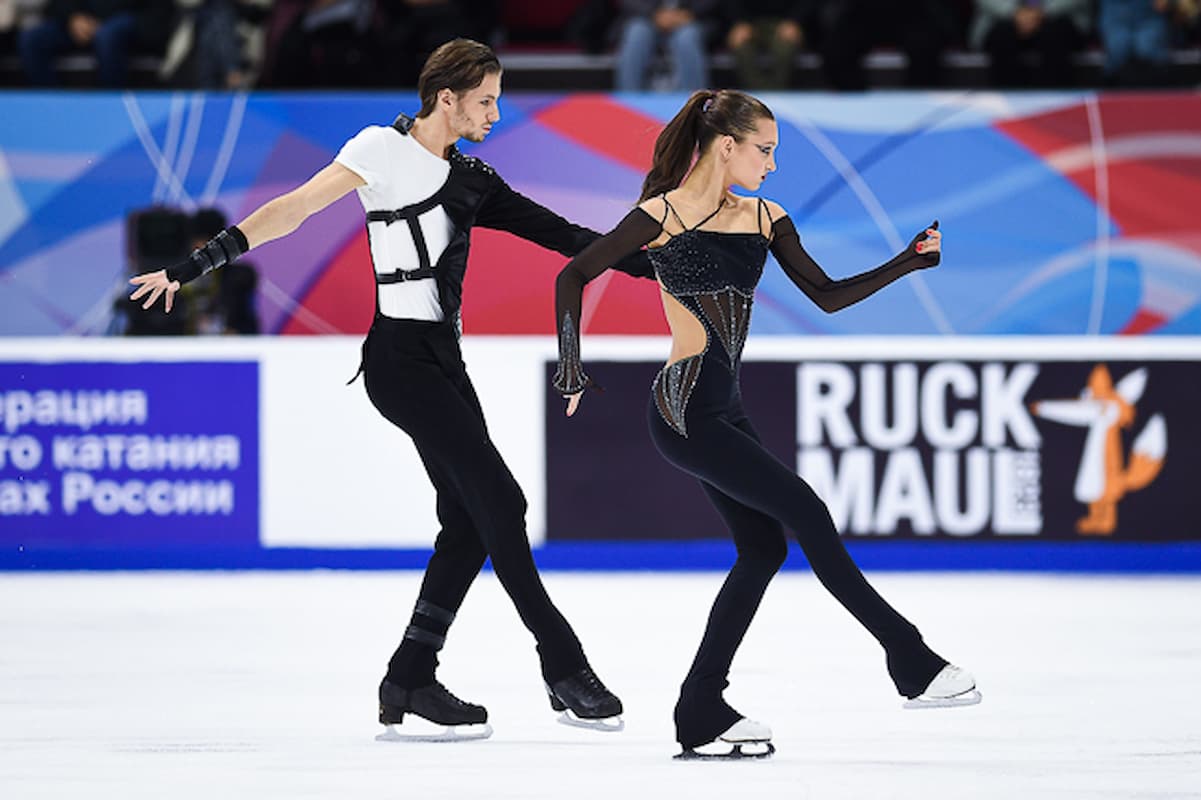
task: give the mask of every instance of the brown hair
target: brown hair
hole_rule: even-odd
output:
[[[722,136],[729,135],[739,142],[755,130],[759,119],[775,119],[771,110],[757,98],[736,90],[701,90],[694,93],[658,136],[654,146],[652,166],[644,181],[639,202],[678,187],[691,167],[695,158],[699,158],[713,141]]]
[[[486,75],[498,73],[502,70],[498,57],[489,46],[470,39],[458,38],[442,44],[426,60],[418,80],[418,92],[422,104],[417,118],[427,118],[434,110],[438,93],[443,89],[449,89],[458,96],[479,86]]]

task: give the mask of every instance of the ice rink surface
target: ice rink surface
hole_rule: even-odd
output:
[[[410,798],[492,800],[503,798],[731,798],[1201,798],[1201,578],[879,573],[869,576],[889,601],[916,623],[935,650],[976,673],[985,701],[977,707],[907,712],[891,688],[878,647],[805,571],[784,573],[774,583],[735,663],[727,699],[743,713],[773,726],[778,754],[768,762],[676,763],[670,712],[722,574],[546,574],[549,590],[580,634],[595,669],[626,703],[624,733],[596,733],[558,725],[542,691],[533,644],[490,572],[473,587],[443,652],[440,677],[456,694],[487,705],[496,734],[488,741],[447,744],[376,743],[375,689],[416,596],[418,573],[300,573],[7,574],[0,576],[0,799],[56,798],[260,799],[265,798]]]

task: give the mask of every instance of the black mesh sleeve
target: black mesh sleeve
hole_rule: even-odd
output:
[[[661,231],[661,224],[640,208],[635,208],[611,232],[596,240],[565,266],[558,276],[555,289],[557,330],[559,337],[559,364],[554,380],[554,388],[564,395],[576,394],[592,383],[584,373],[580,362],[579,331],[582,297],[584,286],[614,264],[645,264],[645,273],[635,272],[634,268],[623,270],[641,277],[653,277],[653,272],[641,248],[658,237]],[[636,261],[640,253],[643,261]]]
[[[924,230],[917,235],[901,253],[879,267],[852,277],[837,280],[831,279],[802,246],[792,220],[786,215],[773,222],[771,251],[790,280],[821,308],[828,313],[840,310],[864,299],[901,277],[917,269],[932,267],[940,263],[940,252],[918,253],[914,246],[928,237]],[[937,229],[938,221],[929,226]]]
[[[477,213],[475,224],[482,227],[506,231],[543,247],[573,258],[600,236],[598,232],[571,222],[513,189],[498,175],[494,175],[494,186]],[[615,269],[634,277],[653,278],[653,270],[644,251],[639,250],[627,255],[611,265]]]

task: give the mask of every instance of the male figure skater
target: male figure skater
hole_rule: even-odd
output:
[[[459,700],[436,680],[437,653],[470,585],[487,557],[527,628],[534,634],[550,703],[567,724],[620,731],[621,702],[595,675],[572,628],[548,597],[535,566],[525,528],[526,499],[488,435],[480,405],[460,355],[459,312],[472,226],[500,229],[572,257],[599,235],[569,222],[511,189],[489,165],[456,150],[457,139],[482,142],[499,118],[501,65],[489,46],[461,38],[440,46],[428,59],[418,80],[421,108],[415,119],[402,115],[390,127],[370,126],[351,138],[330,163],[300,187],[271,200],[191,254],[188,262],[131,279],[138,287],[130,296],[149,307],[162,295],[168,311],[181,284],[232,261],[251,248],[292,232],[307,218],[355,188],[365,209],[376,282],[377,311],[363,348],[362,366],[368,395],[380,413],[412,438],[437,493],[437,512],[441,525],[412,616],[379,689],[380,723],[390,726],[382,738],[417,738],[398,726],[408,713],[445,727],[424,739],[487,738],[491,733],[485,708]],[[649,276],[649,262],[639,253],[618,268]]]

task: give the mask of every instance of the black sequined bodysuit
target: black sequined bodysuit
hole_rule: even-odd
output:
[[[761,228],[766,207],[760,202],[760,230],[734,233],[688,227],[648,254],[661,287],[701,322],[708,340],[703,351],[665,366],[656,378],[647,411],[651,438],[667,462],[696,477],[731,531],[739,556],[713,604],[701,644],[682,686],[674,714],[677,740],[687,749],[713,741],[742,717],[722,698],[732,660],[768,584],[788,554],[785,528],[793,531],[818,579],[884,647],[889,674],[901,695],[919,695],[947,662],[926,646],[918,630],[876,593],[850,558],[823,502],[803,479],[764,448],[742,408],[738,379],[739,362],[748,331],[754,290],[760,278],[769,248],[789,278],[824,310],[833,311],[864,298],[913,269],[938,263],[938,253],[918,253],[914,246],[927,235],[921,232],[900,255],[878,268],[847,279],[831,280],[803,249],[789,217],[767,221],[770,235]],[[563,395],[581,391],[591,383],[580,366],[578,324],[583,284],[600,274],[607,264],[659,237],[671,206],[665,202],[664,218],[658,221],[641,208],[630,213],[617,228],[586,249],[561,272],[556,286],[561,358],[554,385]]]
[[[663,421],[683,437],[687,435],[686,414],[688,403],[706,363],[724,369],[732,392],[728,399],[736,403],[738,392],[737,374],[749,326],[755,288],[762,274],[769,243],[761,233],[734,233],[700,230],[699,227],[682,231],[662,246],[648,251],[648,255],[663,288],[697,318],[704,327],[707,339],[704,351],[666,365],[652,384],[654,404]]]

